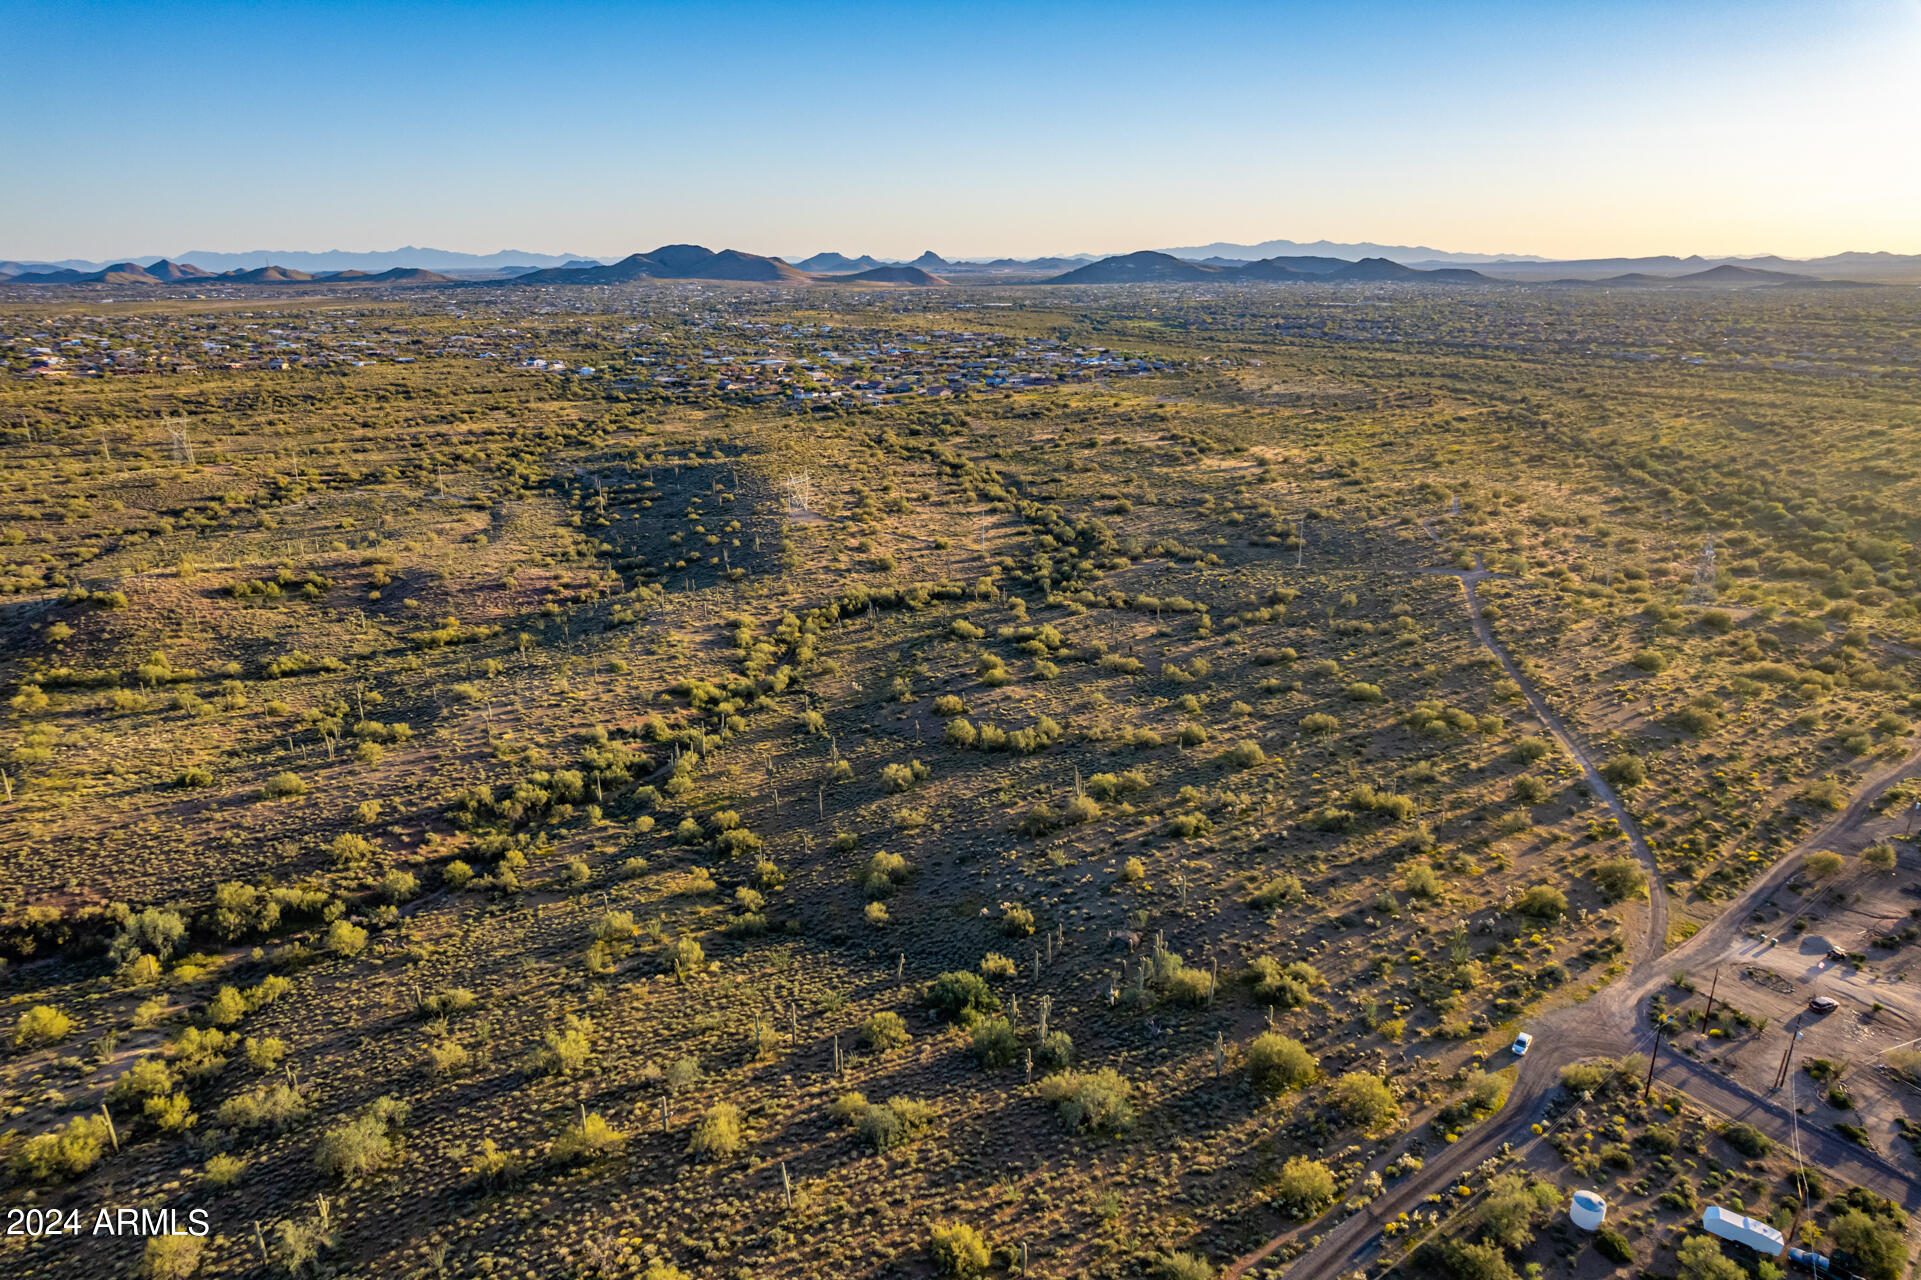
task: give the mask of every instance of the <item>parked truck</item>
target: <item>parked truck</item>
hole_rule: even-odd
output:
[[[1711,1206],[1703,1213],[1702,1226],[1708,1233],[1721,1239],[1745,1245],[1766,1257],[1779,1257],[1786,1246],[1785,1237],[1768,1223],[1729,1211],[1718,1206]]]

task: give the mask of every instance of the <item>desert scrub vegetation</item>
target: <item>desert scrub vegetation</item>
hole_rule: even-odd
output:
[[[862,1092],[848,1092],[840,1096],[831,1107],[832,1116],[838,1122],[852,1128],[861,1142],[880,1152],[911,1142],[930,1131],[939,1115],[933,1106],[923,1101],[903,1096],[890,1097],[885,1103],[870,1103]]]
[[[1091,294],[1070,309],[950,309],[937,292],[769,294],[643,285],[544,310],[514,289],[361,293],[178,301],[159,293],[136,308],[0,303],[15,331],[102,333],[142,351],[180,342],[196,368],[10,380],[0,446],[0,586],[19,606],[0,659],[10,687],[0,739],[9,895],[0,922],[14,1020],[44,1005],[73,1025],[8,1057],[15,1169],[90,1208],[106,1186],[141,1201],[245,1159],[222,1197],[289,1275],[354,1265],[373,1272],[727,1274],[930,1266],[934,1223],[992,1228],[984,1268],[1011,1274],[1029,1243],[1038,1273],[1203,1274],[1214,1242],[1280,1233],[1327,1201],[1276,1197],[1269,1179],[1299,1158],[1375,1194],[1342,1146],[1417,1120],[1433,1147],[1484,1115],[1501,1085],[1475,1058],[1547,991],[1606,982],[1655,883],[1534,710],[1538,696],[1594,761],[1632,755],[1647,773],[1625,796],[1687,926],[1700,924],[1913,746],[1916,614],[1905,329],[1875,291],[1576,296],[1576,291],[1364,299],[1300,326],[1299,298],[1155,296],[1156,325]],[[383,1171],[342,1178],[307,1167],[319,1143],[385,1094],[415,1109]],[[201,368],[203,340],[257,350],[269,325],[301,344],[292,369]],[[1650,1170],[1615,1083],[1598,1090],[1587,1162],[1618,1146]],[[1899,877],[1868,854],[1794,881],[1819,904]],[[1453,1234],[1517,1272],[1559,1256],[1479,1220]],[[859,1088],[877,1099],[796,1147],[810,1102]],[[1046,1205],[955,1170],[1046,1165]],[[923,357],[965,387],[953,400],[884,390]],[[721,1101],[738,1108],[736,1156],[685,1151]],[[1475,596],[1520,681],[1477,642],[1457,578],[1482,560]],[[1835,332],[1837,377],[1761,366]],[[200,1259],[200,1275],[261,1262],[245,1228]],[[1707,527],[1720,551],[1709,604],[1686,604]],[[1223,1082],[1202,1115],[1170,1088],[1176,1067]],[[1698,352],[1706,366],[1590,352],[1597,331],[1618,348]],[[58,1144],[102,1100],[120,1131],[113,1138]],[[1622,1232],[1637,1268],[1660,1271],[1656,1233]],[[1873,840],[1898,835],[1904,803],[1878,797]],[[795,398],[802,377],[881,390]],[[1688,1129],[1726,1170],[1753,1157]],[[1117,1098],[1138,1113],[1127,1137],[1103,1136]],[[294,1165],[329,1205],[285,1198]],[[578,1214],[524,1216],[557,1187]],[[915,1140],[912,1099],[941,1112]],[[990,386],[977,368],[1043,373]],[[568,370],[521,368],[520,345]],[[1734,1173],[1721,1189],[1772,1207]]]
[[[730,1102],[717,1102],[704,1112],[688,1141],[687,1151],[697,1159],[717,1161],[730,1159],[739,1153],[743,1146],[739,1109]]]
[[[900,1015],[891,1011],[882,1011],[870,1016],[861,1024],[860,1039],[863,1044],[876,1053],[886,1053],[904,1046],[912,1039],[905,1022]]]
[[[398,1155],[400,1133],[410,1114],[410,1105],[390,1096],[383,1096],[366,1106],[357,1117],[324,1132],[315,1150],[314,1165],[324,1174],[343,1181],[364,1178],[391,1165]]]
[[[1276,1032],[1263,1032],[1252,1041],[1247,1052],[1247,1068],[1251,1082],[1258,1088],[1269,1093],[1281,1093],[1306,1086],[1318,1078],[1318,1060],[1298,1040]]]
[[[940,1274],[968,1280],[985,1274],[991,1261],[991,1250],[977,1229],[965,1223],[944,1222],[933,1225],[929,1239],[929,1251]]]
[[[1133,1127],[1135,1119],[1131,1084],[1114,1069],[1102,1068],[1088,1073],[1062,1071],[1045,1076],[1036,1087],[1039,1097],[1054,1106],[1062,1121],[1070,1130],[1119,1135]]]

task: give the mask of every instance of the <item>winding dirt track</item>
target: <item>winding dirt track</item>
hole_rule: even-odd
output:
[[[1655,1033],[1641,1014],[1643,999],[1675,970],[1712,963],[1739,947],[1741,926],[1753,909],[1794,876],[1804,852],[1833,844],[1868,817],[1870,801],[1886,784],[1921,764],[1921,747],[1870,776],[1847,809],[1779,859],[1773,869],[1728,904],[1717,919],[1676,950],[1664,953],[1668,924],[1667,898],[1649,845],[1618,795],[1599,773],[1580,742],[1491,633],[1475,593],[1476,584],[1493,575],[1479,565],[1472,571],[1457,571],[1472,631],[1521,690],[1530,708],[1580,768],[1591,791],[1606,803],[1647,872],[1650,892],[1647,930],[1634,944],[1628,969],[1584,1002],[1550,1011],[1529,1027],[1536,1037],[1503,1109],[1458,1142],[1433,1154],[1418,1174],[1405,1179],[1328,1230],[1317,1244],[1290,1263],[1287,1275],[1305,1280],[1361,1273],[1382,1243],[1381,1226],[1447,1187],[1485,1160],[1538,1142],[1531,1127],[1545,1118],[1563,1067],[1582,1060],[1649,1050]],[[1721,1115],[1751,1123],[1786,1144],[1792,1119],[1790,1109],[1682,1056],[1670,1054],[1660,1058],[1661,1082]],[[1807,1161],[1915,1209],[1921,1209],[1921,1185],[1898,1165],[1811,1124],[1799,1130],[1800,1149]],[[1223,1270],[1226,1280],[1236,1280],[1296,1235],[1291,1229]]]

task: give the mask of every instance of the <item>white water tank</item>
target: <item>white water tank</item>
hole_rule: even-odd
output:
[[[1607,1206],[1605,1200],[1593,1190],[1581,1189],[1574,1193],[1569,1210],[1569,1216],[1574,1225],[1586,1231],[1596,1231],[1605,1221]]]

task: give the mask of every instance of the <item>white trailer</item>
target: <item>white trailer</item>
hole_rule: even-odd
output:
[[[1702,1226],[1708,1233],[1719,1238],[1745,1245],[1766,1257],[1778,1257],[1785,1247],[1785,1237],[1766,1222],[1734,1213],[1718,1206],[1711,1206],[1703,1213]]]

